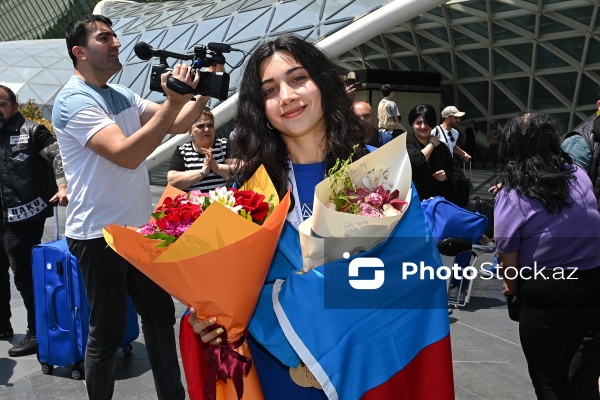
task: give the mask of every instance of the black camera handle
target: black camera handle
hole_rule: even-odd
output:
[[[194,88],[193,88],[187,84],[177,79],[170,75],[167,81],[167,87],[177,93],[181,95],[194,93]]]

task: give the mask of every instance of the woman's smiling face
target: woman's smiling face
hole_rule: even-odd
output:
[[[260,73],[262,85],[261,89],[264,97],[265,113],[269,123],[283,135],[284,140],[296,138],[308,135],[314,136],[316,140],[320,140],[325,135],[325,123],[321,100],[321,93],[319,88],[313,80],[307,70],[296,60],[292,54],[286,51],[280,51],[263,60],[260,67]]]
[[[425,140],[429,140],[429,138],[431,135],[432,127],[429,126],[425,121],[422,115],[421,115],[417,117],[417,118],[413,123],[413,128],[417,136],[421,141]]]

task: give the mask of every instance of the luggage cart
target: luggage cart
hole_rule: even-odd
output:
[[[483,235],[488,225],[488,219],[485,215],[462,208],[440,196],[421,201],[424,213],[427,219],[442,259],[443,265],[451,267],[454,263],[463,268],[475,263],[480,254],[495,252],[495,244]],[[469,302],[474,280],[464,279],[453,279],[451,276],[448,280],[448,301],[450,307],[464,306]]]
[[[495,244],[484,235],[479,244],[474,244],[467,240],[459,238],[445,238],[439,241],[437,246],[444,266],[453,266],[459,256],[465,254],[470,255],[468,265],[473,266],[476,262],[479,256],[486,253],[493,253],[497,250]],[[455,279],[451,276],[447,279],[448,301],[449,306],[457,307],[466,305],[470,299],[475,279],[462,276],[462,279]],[[457,264],[463,269],[468,266]]]

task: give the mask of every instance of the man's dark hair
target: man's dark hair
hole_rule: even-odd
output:
[[[69,55],[72,60],[75,67],[77,66],[77,59],[72,52],[73,46],[85,46],[87,43],[88,29],[88,25],[97,22],[105,23],[108,27],[112,26],[112,21],[105,16],[93,14],[89,14],[80,17],[70,23],[66,32],[66,40],[68,52]]]
[[[384,97],[388,97],[394,90],[392,86],[388,84],[383,84],[380,89],[382,94]]]
[[[4,90],[7,93],[9,101],[10,101],[13,105],[17,103],[17,98],[14,92],[9,88],[3,85],[0,85],[0,90]]]

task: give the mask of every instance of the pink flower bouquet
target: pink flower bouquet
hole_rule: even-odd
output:
[[[406,148],[406,136],[402,135],[373,152],[352,163],[347,160],[338,160],[334,172],[316,186],[313,207],[313,215],[299,225],[304,270],[309,270],[315,267],[342,258],[347,252],[351,255],[372,249],[388,237],[402,217],[409,204],[412,195],[411,182],[412,172]],[[328,240],[325,246],[325,241],[332,238],[349,240]]]

